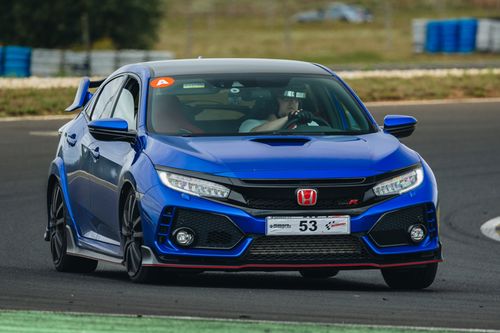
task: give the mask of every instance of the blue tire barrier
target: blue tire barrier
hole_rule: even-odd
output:
[[[440,31],[441,35],[442,47],[442,52],[447,53],[453,53],[457,52],[459,43],[459,20],[447,20],[441,22],[441,29]]]
[[[4,48],[0,47],[0,76],[2,76],[4,72],[3,67],[3,49]]]
[[[31,48],[25,47],[11,46],[7,46],[3,48],[3,75],[13,77],[30,77],[31,52]]]
[[[478,19],[462,19],[459,24],[459,28],[458,51],[462,53],[469,53],[475,51],[476,42],[476,38],[478,23]]]
[[[442,25],[440,21],[429,21],[427,24],[426,35],[425,50],[430,53],[434,53],[441,52],[442,48],[442,43],[441,36]]]
[[[440,52],[447,53],[469,53],[476,50],[476,42],[478,26],[478,20],[473,18],[466,18],[462,19],[438,20],[429,21],[427,24],[426,29],[425,51],[429,53],[436,53]]]

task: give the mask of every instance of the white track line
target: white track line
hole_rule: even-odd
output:
[[[490,220],[484,223],[480,228],[481,232],[487,237],[497,241],[500,241],[500,217],[496,217],[496,218]]]
[[[360,324],[338,323],[307,322],[276,321],[268,320],[237,319],[209,318],[186,316],[149,316],[152,317],[171,319],[189,320],[210,321],[222,321],[231,322],[254,323],[284,324],[293,325],[313,325],[328,326],[342,328],[357,328],[380,329],[384,329],[417,330],[433,332],[436,331],[464,332],[465,333],[478,333],[482,332],[487,333],[500,333],[500,330],[492,329],[475,329],[461,328],[439,327],[404,326],[402,325],[378,325]]]
[[[5,122],[26,121],[35,121],[56,120],[70,120],[74,118],[78,114],[76,113],[77,114],[65,115],[53,115],[31,116],[24,116],[10,117],[0,118],[0,122]]]
[[[444,69],[417,69],[375,70],[366,70],[336,71],[337,74],[344,79],[350,80],[374,78],[394,78],[409,79],[423,77],[445,77],[449,76],[458,77],[480,75],[500,75],[500,68],[446,68]],[[66,88],[77,87],[82,77],[29,77],[27,78],[0,78],[0,89],[24,89],[28,88],[35,89],[62,88]],[[102,79],[102,77],[94,77],[90,80],[97,80]]]
[[[475,98],[453,99],[431,100],[418,100],[388,101],[380,101],[368,102],[364,103],[367,107],[374,106],[403,106],[426,105],[433,105],[456,104],[491,103],[500,103],[500,97],[495,97],[491,98]]]
[[[391,78],[410,79],[422,77],[449,77],[447,76],[458,77],[480,75],[496,75],[500,74],[500,68],[469,69],[451,68],[449,69],[417,69],[395,70],[379,70],[357,71],[340,71],[336,72],[341,78],[349,80],[350,79],[386,78]]]
[[[60,134],[56,131],[31,131],[30,130],[29,135],[34,136],[46,136],[50,137],[57,136]]]

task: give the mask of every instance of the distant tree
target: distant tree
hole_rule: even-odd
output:
[[[162,0],[74,0],[70,2],[66,0],[0,0],[0,44],[15,44],[35,47],[60,48],[79,46],[84,46],[84,35],[88,35],[90,43],[106,38],[111,40],[116,48],[150,48],[157,38],[157,29],[162,15],[161,8]],[[87,24],[82,23],[85,15],[88,19]]]
[[[161,0],[89,0],[92,4],[89,11],[90,35],[91,42],[103,38],[110,38],[118,49],[128,48],[148,48],[157,40],[157,29],[162,16],[160,5]]]

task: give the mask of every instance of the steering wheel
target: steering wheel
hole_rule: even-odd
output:
[[[314,115],[311,119],[311,123],[312,121],[316,122],[319,126],[324,126],[331,127],[329,123],[325,120],[322,118],[315,116]],[[284,125],[283,125],[281,129],[288,129],[292,126],[297,124],[299,120],[299,119],[296,118],[288,120]],[[308,125],[306,124],[305,124],[303,125]]]

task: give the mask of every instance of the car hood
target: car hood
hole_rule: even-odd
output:
[[[153,135],[148,138],[145,152],[155,165],[236,178],[258,179],[324,178],[366,177],[410,166],[420,161],[418,154],[402,144],[392,135],[380,132],[371,134],[355,136],[302,136],[278,137],[266,136],[224,137],[180,137]]]

